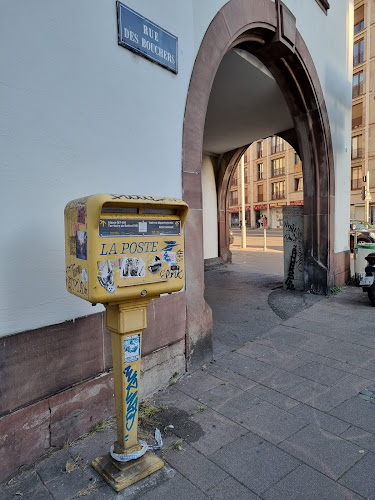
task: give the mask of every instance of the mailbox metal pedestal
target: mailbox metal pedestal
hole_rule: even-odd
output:
[[[141,447],[138,442],[137,435],[138,420],[139,386],[141,359],[141,340],[142,332],[146,327],[146,310],[151,299],[142,299],[106,305],[106,325],[111,334],[116,411],[117,433],[117,440],[114,444],[114,453],[125,455],[139,451]],[[117,491],[121,490],[157,471],[164,466],[164,462],[151,451],[147,451],[142,457],[126,462],[120,462],[114,459],[109,453],[93,460],[92,465],[103,478]]]

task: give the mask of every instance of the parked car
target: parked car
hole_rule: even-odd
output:
[[[364,221],[352,220],[350,223],[350,248],[352,252],[354,248],[354,239],[355,231],[357,234],[357,243],[375,243],[375,226],[372,225]]]

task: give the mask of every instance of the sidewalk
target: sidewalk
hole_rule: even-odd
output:
[[[155,406],[163,405],[164,410],[156,416],[166,444],[162,453],[167,464],[162,470],[117,495],[89,465],[92,459],[108,451],[115,438],[115,428],[107,428],[58,451],[12,479],[9,484],[0,485],[0,498],[4,500],[18,498],[43,500],[83,498],[99,500],[112,499],[173,500],[228,499],[249,500],[260,498],[265,500],[344,499],[375,499],[375,311],[360,288],[348,287],[330,297],[319,297],[285,292],[278,287],[280,276],[271,279],[235,265],[231,268],[208,271],[206,281],[210,290],[208,300],[213,308],[215,323],[215,362],[179,380],[155,396]],[[290,299],[301,300],[299,312],[285,320],[276,314],[271,299],[275,294],[289,294]],[[238,307],[232,299],[225,310],[221,280],[225,280],[226,297],[233,293],[239,302]],[[256,293],[247,295],[243,293],[251,275],[256,283]],[[284,308],[289,303],[285,295]]]

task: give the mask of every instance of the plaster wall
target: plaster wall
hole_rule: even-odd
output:
[[[0,74],[0,141],[1,195],[4,225],[1,238],[0,267],[2,273],[0,296],[0,336],[61,322],[103,310],[101,305],[95,308],[65,291],[63,211],[66,203],[75,198],[98,192],[122,193],[182,197],[181,162],[182,129],[187,90],[196,53],[209,23],[224,2],[213,0],[209,2],[175,2],[164,0],[125,1],[127,5],[178,37],[179,71],[176,75],[117,45],[117,23],[115,2],[38,0],[31,2],[21,0],[17,2],[5,1],[0,4]]]
[[[201,174],[202,186],[203,220],[203,241],[204,259],[214,258],[218,257],[218,232],[217,209],[217,196],[213,160],[211,156],[204,156],[202,164],[202,170]]]
[[[0,4],[0,111],[0,151],[2,218],[3,222],[0,252],[1,287],[0,292],[0,337],[87,315],[102,310],[70,295],[65,289],[63,213],[65,204],[72,199],[98,192],[141,194],[182,197],[182,133],[187,92],[196,55],[204,35],[212,19],[226,2],[221,0],[202,1],[126,0],[127,5],[178,37],[179,71],[176,75],[117,45],[116,2],[37,0],[12,2],[8,0]],[[336,229],[335,252],[347,248],[347,222],[349,215],[351,75],[351,41],[346,36],[352,21],[347,7],[352,4],[352,0],[333,1],[326,17],[315,1],[284,0],[297,18],[297,26],[316,64],[330,117],[336,169]]]

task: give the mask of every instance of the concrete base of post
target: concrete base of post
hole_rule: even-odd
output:
[[[98,457],[91,462],[92,466],[105,480],[109,484],[118,492],[143,479],[162,468],[164,465],[164,461],[151,451],[147,451],[142,457],[128,462],[119,462],[113,459],[108,452],[105,456]]]

